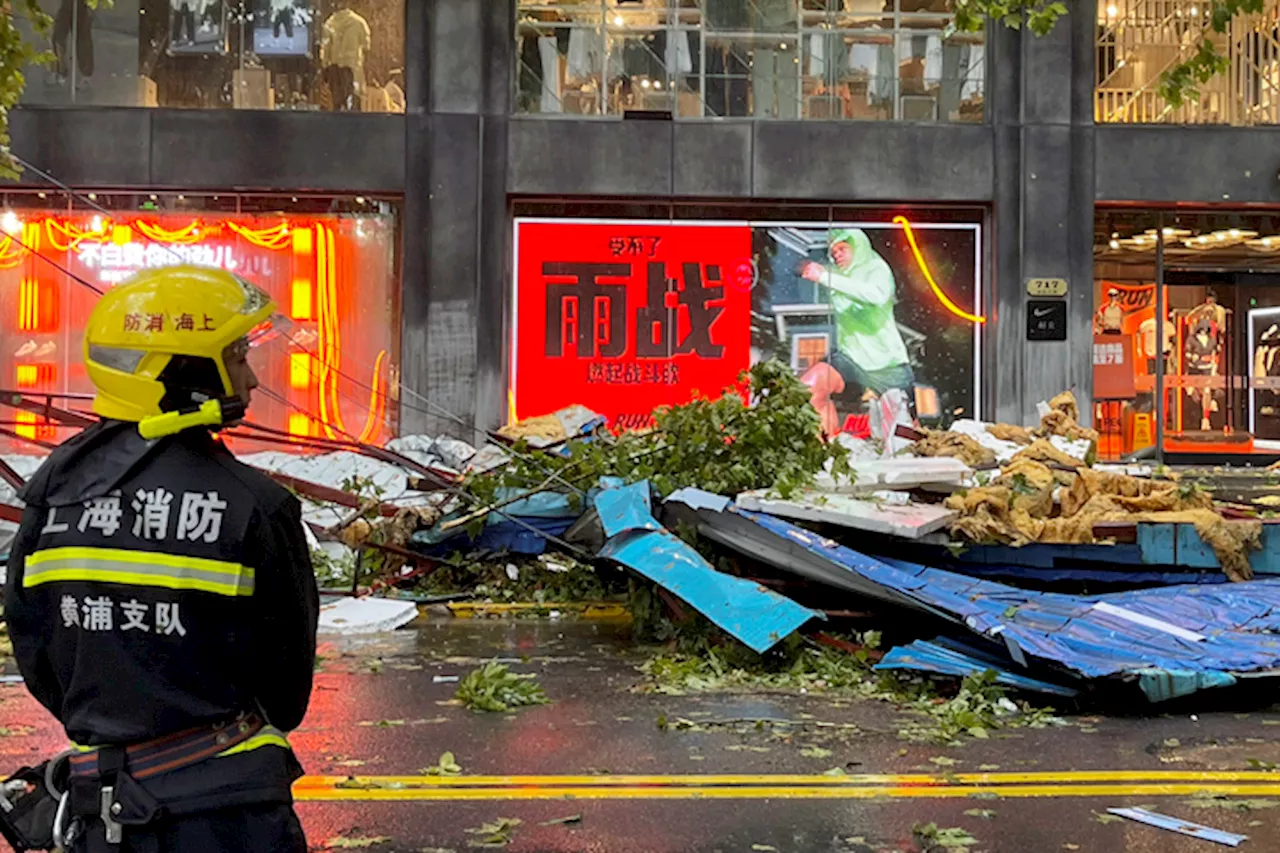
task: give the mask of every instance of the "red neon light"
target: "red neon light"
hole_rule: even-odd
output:
[[[387,349],[389,324],[348,289],[358,286],[353,277],[364,263],[363,246],[352,239],[351,224],[326,216],[265,218],[122,213],[118,219],[89,212],[71,215],[40,212],[27,219],[22,235],[0,234],[0,293],[13,292],[8,332],[0,331],[0,339],[14,339],[10,354],[0,354],[0,369],[9,370],[16,387],[35,390],[53,386],[58,364],[66,367],[70,390],[90,391],[76,347],[66,351],[37,336],[57,331],[66,322],[73,336],[79,334],[89,296],[75,287],[63,299],[60,282],[39,280],[46,263],[32,253],[49,257],[87,280],[109,286],[139,270],[183,261],[228,269],[262,284],[294,319],[317,323],[304,331],[315,334],[304,346],[315,353],[269,362],[260,367],[264,383],[288,388],[291,413],[266,400],[258,417],[306,436],[347,434],[345,418],[356,420],[350,430],[374,442],[385,436],[388,391],[395,368]],[[348,381],[347,374],[359,363],[373,363],[372,376]],[[20,425],[38,437],[43,428],[38,415]],[[17,350],[33,337],[34,355]],[[53,353],[45,364],[46,349]],[[365,400],[365,382],[371,390]]]
[[[934,278],[917,243],[911,224],[905,216],[896,216],[892,221],[902,227],[917,264],[937,298],[947,309],[956,315],[972,322],[982,324],[986,322],[985,316],[972,314],[960,308],[945,294]]]

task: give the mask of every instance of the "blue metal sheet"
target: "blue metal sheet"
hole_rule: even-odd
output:
[[[1144,563],[1151,565],[1159,565],[1172,566],[1177,564],[1177,548],[1173,525],[1163,524],[1137,524],[1137,543]]]
[[[652,517],[651,510],[650,483],[646,480],[624,487],[605,490],[595,495],[594,501],[606,538],[610,538],[627,531],[639,529],[652,530],[663,530],[662,526]]]
[[[637,530],[624,533],[607,541],[599,556],[621,563],[676,595],[747,646],[760,653],[766,651],[813,618],[822,618],[822,614],[804,607],[756,583],[715,571],[694,549],[670,532]]]
[[[1153,695],[1172,694],[1189,686],[1182,673],[1209,674],[1192,687],[1225,685],[1231,676],[1280,668],[1280,577],[1223,585],[1189,585],[1137,590],[1109,595],[1079,596],[1025,590],[903,561],[875,559],[772,516],[733,509],[735,514],[853,574],[904,594],[919,605],[943,611],[983,635],[1010,639],[1030,658],[1066,667],[1087,678],[1164,673],[1172,675],[1168,690],[1153,686]],[[1169,626],[1204,635],[1196,642],[1170,630]],[[1101,612],[1093,607],[1103,601],[1124,612]],[[1156,621],[1145,624],[1123,616],[1125,612]]]
[[[1219,568],[1202,571],[1163,571],[1152,569],[1127,570],[1120,568],[1078,568],[1074,567],[1044,568],[1016,565],[983,565],[975,563],[963,563],[954,566],[955,570],[964,574],[987,578],[1004,578],[1046,582],[1069,581],[1095,581],[1121,584],[1222,584],[1231,581]]]
[[[925,671],[962,677],[991,670],[996,672],[997,683],[1018,689],[1068,697],[1074,697],[1079,692],[1074,689],[1018,674],[991,660],[970,655],[944,647],[940,642],[916,641],[908,645],[892,648],[873,669],[878,670],[890,670],[903,669]]]

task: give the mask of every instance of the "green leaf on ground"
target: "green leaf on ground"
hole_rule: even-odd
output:
[[[1125,818],[1108,813],[1092,811],[1093,820],[1100,824],[1105,825],[1124,822]]]
[[[446,752],[441,755],[437,765],[425,768],[419,771],[425,775],[448,776],[454,776],[462,774],[462,768],[456,761],[453,752]]]
[[[465,829],[466,833],[477,837],[469,841],[469,846],[479,848],[497,848],[504,847],[512,841],[516,828],[523,823],[520,819],[501,817],[492,822],[484,824],[477,828]]]
[[[357,837],[351,837],[337,836],[326,840],[324,849],[352,849],[369,848],[379,844],[383,844],[391,840],[389,836]]]
[[[997,764],[983,764],[978,767],[979,771],[987,772],[1000,770],[1001,765]]]
[[[492,712],[503,712],[512,708],[533,705],[548,704],[549,700],[542,688],[536,681],[534,675],[520,675],[510,672],[507,666],[494,660],[469,673],[460,683],[455,696],[465,707],[475,711]]]
[[[801,750],[801,756],[811,758],[826,758],[834,755],[831,750],[815,746],[810,746]]]
[[[934,756],[929,759],[930,762],[939,766],[954,766],[960,762],[956,759],[945,756]]]
[[[990,820],[996,816],[997,812],[990,809],[980,809],[976,808],[967,810],[963,813],[967,816]]]
[[[913,826],[912,834],[920,843],[923,853],[933,853],[933,851],[949,851],[949,853],[966,853],[979,842],[964,829],[957,827],[941,828],[935,823],[923,824],[917,823]]]

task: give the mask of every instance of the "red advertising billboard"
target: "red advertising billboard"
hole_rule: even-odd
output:
[[[642,426],[656,406],[687,401],[696,392],[715,397],[750,365],[750,292],[753,279],[750,229],[737,225],[678,225],[646,223],[527,222],[519,225],[516,303],[512,392],[515,415],[540,414],[582,402],[623,426]]]
[[[606,416],[614,428],[649,424],[654,407],[683,404],[697,395],[717,396],[755,362],[773,357],[786,361],[811,388],[827,434],[864,429],[872,399],[897,390],[924,423],[936,423],[958,417],[978,417],[982,314],[980,225],[975,222],[912,223],[902,215],[889,221],[836,223],[516,219],[510,359],[510,420],[521,420],[580,403]]]

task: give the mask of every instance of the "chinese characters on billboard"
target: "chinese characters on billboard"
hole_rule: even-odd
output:
[[[250,356],[263,387],[252,402],[251,420],[298,436],[357,437],[372,442],[393,436],[395,409],[386,403],[395,380],[395,224],[392,216],[181,214],[140,211],[105,214],[31,211],[6,213],[0,226],[0,387],[28,393],[93,393],[80,357],[84,325],[97,297],[91,287],[103,291],[146,269],[183,264],[216,267],[231,271],[264,288],[296,326],[292,341]],[[29,411],[4,416],[21,438],[57,443],[71,434]],[[14,439],[5,444],[17,452],[31,452],[34,447]],[[164,318],[140,316],[131,319],[141,328]],[[195,314],[188,319],[198,328],[201,318]]]
[[[923,423],[946,422],[956,417],[977,417],[981,312],[980,226],[975,223],[919,223],[900,217],[893,221],[824,224],[516,219],[510,418],[538,416],[578,402],[606,415],[616,428],[644,427],[656,406],[684,404],[696,395],[717,396],[754,363],[771,357],[786,361],[811,388],[827,434],[866,434],[871,401],[898,393]]]

